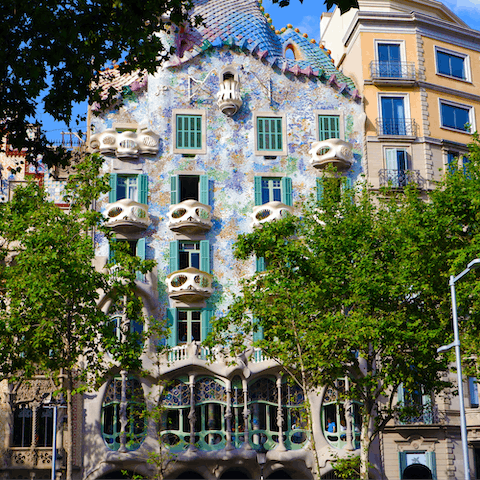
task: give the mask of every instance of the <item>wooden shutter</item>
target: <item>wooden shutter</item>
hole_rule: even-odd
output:
[[[208,175],[201,175],[200,178],[200,190],[199,201],[205,205],[209,205],[209,180]]]
[[[141,260],[145,260],[146,254],[146,238],[141,238],[137,240],[136,249],[136,256],[140,258]],[[145,282],[145,274],[144,274],[139,271],[136,272],[136,277],[138,281]]]
[[[213,316],[213,309],[209,308],[205,308],[201,310],[201,341],[203,342],[211,331],[211,320]]]
[[[407,466],[407,459],[406,452],[399,452],[399,479],[401,480],[405,477],[403,477],[403,473],[405,469]]]
[[[169,347],[173,347],[177,345],[178,332],[178,328],[176,314],[176,308],[167,308],[167,326],[170,331],[167,340],[167,344]]]
[[[427,466],[430,470],[432,474],[432,478],[433,480],[437,480],[436,463],[436,459],[435,452],[429,451],[425,452]]]
[[[200,270],[206,272],[206,273],[210,273],[210,244],[208,240],[204,240],[200,241]]]
[[[253,331],[253,340],[254,342],[258,341],[263,340],[264,336],[263,331],[263,327],[258,327],[257,331]],[[253,325],[259,324],[258,323],[258,319],[254,318],[253,319]]]
[[[323,199],[324,192],[323,177],[321,177],[316,179],[316,198],[318,202],[322,201]]]
[[[144,204],[148,204],[148,176],[145,174],[141,174],[139,175],[138,176],[138,202]]]
[[[265,265],[265,258],[263,257],[257,257],[256,260],[256,272],[262,272],[266,270]]]
[[[110,174],[109,183],[110,187],[109,196],[109,203],[113,203],[117,201],[117,175],[116,173],[112,173]]]
[[[179,270],[179,242],[178,240],[176,241],[171,241],[170,244],[170,259],[169,257],[170,273],[171,273],[175,272]]]
[[[180,201],[180,195],[179,176],[177,175],[172,175],[170,179],[171,185],[171,199],[170,201],[172,205],[178,204]]]
[[[114,246],[111,244],[114,244],[116,242],[116,238],[111,238],[109,241],[109,246],[108,263],[115,263],[115,257]]]
[[[387,148],[386,150],[385,148],[386,168],[388,170],[396,170],[398,169],[397,158],[397,150],[394,148]]]
[[[293,201],[292,182],[291,178],[287,177],[283,177],[281,180],[282,196],[282,203],[283,203],[288,206],[292,206],[293,205]]]
[[[404,406],[404,392],[403,383],[402,383],[398,386],[397,393],[397,403],[402,406]]]
[[[477,378],[475,377],[468,377],[469,385],[469,390],[470,406],[471,408],[478,407],[479,403],[478,394],[478,387]]]
[[[261,205],[263,204],[262,199],[262,177],[256,176],[254,178],[254,190],[255,206]]]

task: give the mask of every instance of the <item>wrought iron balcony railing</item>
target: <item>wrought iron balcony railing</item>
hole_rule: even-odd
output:
[[[376,123],[377,135],[379,136],[383,135],[394,136],[402,136],[417,137],[417,125],[414,119],[399,119],[377,118]]]
[[[389,186],[395,188],[403,188],[408,185],[414,184],[418,186],[420,189],[424,189],[425,185],[425,180],[420,174],[419,170],[408,170],[386,169],[380,169],[379,172],[379,182],[380,186]]]
[[[414,81],[416,77],[415,64],[412,62],[392,62],[372,61],[370,64],[370,70],[371,80],[385,79],[388,80],[405,80]]]
[[[413,415],[399,414],[396,419],[396,424],[399,425],[422,424],[437,424],[441,422],[441,416],[436,405],[429,403],[425,405],[419,405],[414,408],[418,411]]]

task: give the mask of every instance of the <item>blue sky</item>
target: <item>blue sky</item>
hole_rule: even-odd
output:
[[[274,27],[280,29],[288,24],[292,24],[295,28],[299,28],[302,33],[307,33],[310,38],[314,38],[318,41],[320,36],[319,27],[319,22],[321,14],[325,11],[324,0],[303,0],[302,4],[297,0],[291,0],[291,4],[287,7],[281,8],[276,4],[272,4],[271,0],[263,0],[263,5],[272,18]],[[480,0],[443,0],[443,3],[462,19],[468,25],[476,30],[480,30]],[[68,130],[65,124],[61,124],[52,120],[48,115],[43,114],[40,118],[48,139],[53,141],[61,139],[61,132]],[[76,107],[75,114],[85,115],[86,109],[86,104]],[[72,130],[80,129],[85,132],[86,128],[85,122],[78,127],[72,121]]]

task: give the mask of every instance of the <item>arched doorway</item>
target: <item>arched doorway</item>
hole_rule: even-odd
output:
[[[407,466],[404,471],[402,476],[403,480],[429,479],[432,479],[432,474],[429,468],[424,465],[420,464],[414,464]]]

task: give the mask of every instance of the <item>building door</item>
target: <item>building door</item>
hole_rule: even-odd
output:
[[[385,135],[406,135],[405,109],[403,97],[391,97],[383,96],[381,99],[382,123],[382,133]]]
[[[381,77],[388,77],[401,78],[402,76],[400,56],[400,44],[384,43],[378,45],[378,53],[379,69],[379,73]]]

